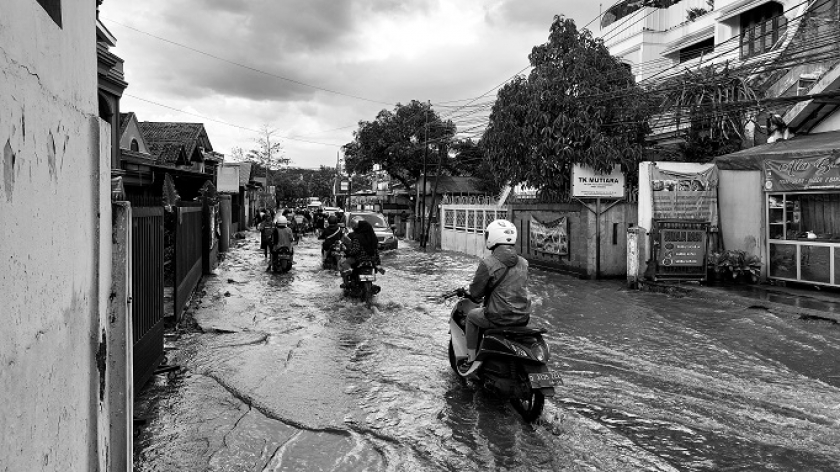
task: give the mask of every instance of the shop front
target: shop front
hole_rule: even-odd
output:
[[[763,145],[715,159],[719,168],[730,171],[750,171],[760,175],[760,180],[738,179],[732,183],[761,182],[762,206],[753,210],[760,211],[763,217],[764,274],[771,280],[806,283],[810,285],[840,286],[840,131],[810,135],[802,135],[790,140]]]
[[[840,286],[840,155],[792,159],[764,159],[763,168],[765,181],[768,252],[768,276],[772,279],[810,283],[814,284]]]

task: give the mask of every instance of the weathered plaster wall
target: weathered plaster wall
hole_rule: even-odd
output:
[[[100,400],[100,376],[96,353],[102,354],[103,328],[110,274],[110,237],[110,223],[109,180],[108,128],[97,119],[95,35],[95,2],[84,0],[62,2],[63,29],[58,27],[35,0],[3,0],[0,18],[0,321],[0,432],[0,471],[47,470],[103,470],[107,425],[98,414],[108,406]]]

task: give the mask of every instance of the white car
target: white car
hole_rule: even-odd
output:
[[[345,214],[345,224],[347,228],[353,228],[352,222],[362,220],[364,220],[371,224],[377,237],[378,243],[379,250],[398,249],[398,240],[394,233],[393,228],[388,225],[387,221],[383,215],[379,213],[369,212],[351,212]]]

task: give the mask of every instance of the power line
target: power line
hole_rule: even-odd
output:
[[[311,84],[283,76],[231,60],[187,45],[155,35],[128,25],[109,19],[100,16],[100,19],[105,19],[109,22],[156,39],[191,51],[223,62],[254,72],[299,85],[359,100],[368,102],[389,105],[393,104],[381,101],[342,92]]]
[[[204,119],[213,122],[240,129],[257,133],[261,133],[263,131],[247,127],[212,118],[180,109],[151,100],[129,94],[123,94],[126,96],[167,109]],[[340,147],[340,145],[306,140],[285,136],[278,135],[279,138],[283,139],[311,144],[315,144],[333,147]]]

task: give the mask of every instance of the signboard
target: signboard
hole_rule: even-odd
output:
[[[578,164],[574,164],[572,171],[572,193],[573,197],[582,198],[614,198],[619,199],[624,198],[625,178],[619,167],[614,165],[612,172],[608,174],[604,174],[596,173],[594,169]]]
[[[218,169],[217,182],[218,186],[217,188],[218,192],[229,193],[239,193],[239,180],[240,170],[239,165],[235,164],[233,165],[223,165]]]
[[[764,169],[765,180],[764,187],[765,191],[781,192],[792,191],[823,190],[829,189],[834,190],[840,189],[840,159],[835,156],[824,156],[793,159],[765,159],[762,164]]]
[[[707,272],[706,262],[707,240],[709,223],[686,220],[653,220],[654,229],[651,235],[653,242],[653,257],[656,263],[654,280],[705,280]]]
[[[678,229],[662,229],[660,233],[660,245],[659,262],[662,266],[691,267],[705,267],[705,242],[706,232],[702,230]]]
[[[345,192],[349,191],[349,186],[350,182],[345,180],[342,180],[340,183],[340,190],[341,192]]]

